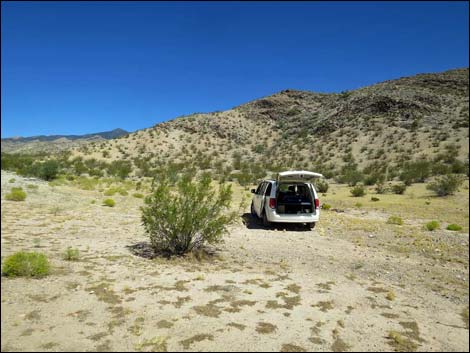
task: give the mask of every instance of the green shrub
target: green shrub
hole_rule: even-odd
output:
[[[425,225],[427,230],[432,231],[433,231],[439,228],[440,226],[440,224],[436,221],[433,221],[429,222]]]
[[[3,264],[2,273],[6,276],[16,277],[17,276],[40,277],[49,274],[50,266],[46,256],[44,254],[35,252],[19,252],[7,257]]]
[[[358,202],[354,205],[358,208],[360,208],[364,205],[362,203]]]
[[[376,189],[377,194],[385,194],[387,191],[387,187],[386,185],[382,183],[378,183],[376,186],[375,191]]]
[[[456,224],[450,224],[445,228],[448,230],[454,231],[458,231],[462,230],[462,227]]]
[[[151,244],[155,252],[163,252],[169,254],[183,254],[192,250],[200,248],[206,244],[213,244],[221,241],[223,235],[227,230],[227,226],[235,220],[236,213],[228,213],[232,196],[232,191],[230,186],[221,185],[217,193],[210,185],[211,179],[207,174],[195,181],[188,176],[184,176],[177,182],[175,190],[171,190],[168,178],[161,179],[152,192],[144,201],[148,205],[141,208],[143,225],[150,238]]]
[[[9,183],[14,183],[15,182],[15,178],[11,178],[10,180],[9,178]]]
[[[324,210],[328,210],[331,209],[331,205],[326,203],[323,203],[321,208]]]
[[[38,177],[47,181],[52,180],[56,178],[59,172],[59,162],[55,160],[49,160],[44,162],[40,165]]]
[[[372,201],[376,202],[380,200],[379,198],[375,197],[371,197],[371,201]]]
[[[115,201],[112,199],[105,199],[103,202],[103,204],[104,206],[113,207],[115,206]]]
[[[366,193],[366,191],[363,185],[359,184],[355,186],[350,190],[352,196],[356,197],[360,197],[365,195]]]
[[[10,192],[11,193],[6,194],[5,197],[6,200],[17,201],[24,201],[26,197],[26,194],[21,187],[13,187]]]
[[[403,224],[403,220],[400,217],[396,216],[390,216],[387,221],[387,224],[390,224],[401,225]]]
[[[391,188],[393,193],[401,195],[402,193],[403,195],[405,191],[407,187],[408,186],[404,183],[401,183],[393,185],[392,186]]]
[[[316,179],[315,186],[316,190],[321,193],[325,193],[328,191],[329,185],[327,181],[323,179],[318,179],[317,181]]]
[[[64,259],[68,261],[77,261],[79,258],[79,250],[71,247],[68,247],[64,254]]]
[[[138,198],[144,198],[144,195],[140,193],[135,193],[134,192],[133,197]]]
[[[448,174],[443,176],[435,178],[436,180],[428,184],[426,188],[435,192],[439,196],[443,196],[452,195],[458,191],[464,180],[464,178],[460,175]]]

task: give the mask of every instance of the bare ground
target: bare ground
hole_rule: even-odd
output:
[[[380,220],[382,215],[347,212],[343,213],[323,212],[321,222],[313,232],[294,226],[265,229],[246,213],[215,251],[215,255],[199,260],[195,257],[170,259],[147,259],[148,247],[140,220],[139,207],[143,201],[129,197],[115,197],[116,208],[103,207],[97,192],[64,187],[51,187],[46,183],[27,180],[2,171],[2,258],[20,250],[41,251],[47,254],[53,266],[53,274],[41,279],[1,278],[1,351],[178,351],[182,350],[281,351],[383,351],[408,349],[422,351],[468,351],[468,234],[453,234],[450,246],[460,245],[464,252],[459,261],[444,261],[415,252],[394,252],[387,241],[397,241],[387,228],[373,234],[350,230],[342,220],[372,217]],[[25,202],[4,201],[4,194],[12,186],[22,185],[29,194]],[[80,249],[80,260],[73,262],[63,260],[63,253],[68,246]],[[27,189],[26,184],[39,185],[38,189]],[[14,184],[7,184],[12,175],[16,180]],[[441,238],[448,237],[443,230]]]

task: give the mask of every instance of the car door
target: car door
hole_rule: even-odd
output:
[[[265,182],[262,182],[258,187],[255,192],[254,199],[254,205],[255,211],[260,217],[261,213],[261,205],[263,197],[263,192],[265,188]]]

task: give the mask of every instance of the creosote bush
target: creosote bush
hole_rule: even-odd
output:
[[[217,191],[210,186],[211,179],[207,174],[195,181],[189,176],[183,176],[176,184],[175,188],[170,188],[170,181],[165,177],[157,182],[151,194],[145,198],[146,206],[141,207],[143,225],[150,238],[151,244],[155,252],[171,255],[180,255],[200,248],[205,244],[214,244],[220,242],[227,226],[235,220],[236,212],[228,212],[233,194],[230,186],[221,185]]]
[[[460,175],[452,174],[449,174],[436,178],[436,180],[428,184],[426,188],[435,192],[439,196],[443,196],[452,195],[458,191],[464,180],[464,178]]]
[[[407,187],[408,186],[404,183],[399,183],[401,184],[396,184],[391,187],[391,188],[393,192],[394,193],[399,195],[404,194],[405,191]]]
[[[6,194],[5,197],[6,200],[17,201],[24,201],[26,197],[26,194],[21,187],[13,187],[10,192],[11,193]]]
[[[316,190],[321,193],[325,193],[328,191],[329,185],[327,181],[323,179],[318,179],[315,183]]]
[[[352,196],[356,197],[360,197],[365,195],[366,193],[366,191],[363,185],[359,184],[355,186],[350,190]]]
[[[50,270],[50,266],[46,256],[44,254],[35,252],[19,252],[7,257],[3,263],[2,274],[6,276],[15,277],[20,276],[33,277],[37,277],[46,276]]]

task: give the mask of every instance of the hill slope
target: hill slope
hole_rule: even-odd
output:
[[[456,155],[462,161],[468,159],[469,90],[468,86],[469,70],[465,68],[438,73],[424,74],[387,81],[359,89],[338,94],[326,94],[292,90],[286,90],[270,96],[255,100],[226,111],[185,116],[138,131],[117,139],[87,145],[73,150],[73,156],[110,160],[131,160],[138,166],[145,165],[143,169],[172,165],[178,168],[193,168],[197,170],[210,170],[214,173],[227,175],[236,170],[247,170],[261,175],[265,169],[301,168],[332,172],[347,164],[354,164],[371,169],[402,164],[406,161],[423,157],[430,158],[449,153]]]

